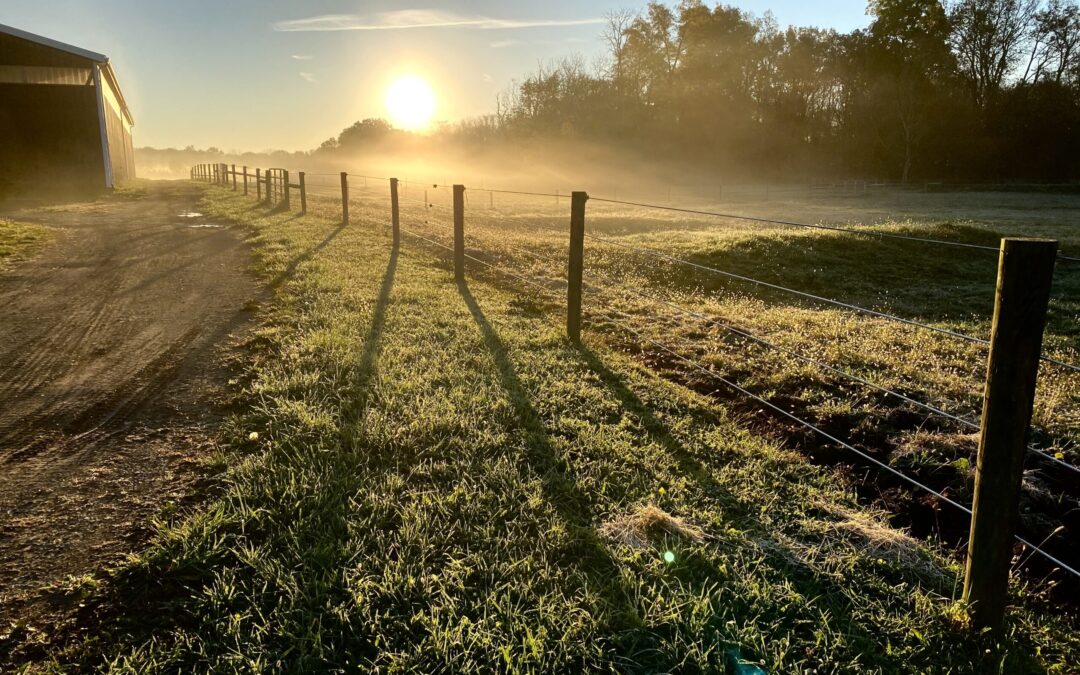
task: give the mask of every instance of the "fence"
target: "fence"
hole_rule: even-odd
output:
[[[395,247],[403,235],[450,253],[456,281],[466,280],[466,265],[475,263],[561,297],[565,286],[566,328],[569,339],[579,343],[585,314],[594,314],[697,373],[764,407],[777,417],[804,428],[918,490],[930,494],[971,519],[965,570],[964,596],[975,626],[999,626],[1004,615],[1013,541],[1078,579],[1080,572],[1041,547],[1016,533],[1025,454],[1034,456],[1061,470],[1080,475],[1078,468],[1028,443],[1039,364],[1069,373],[1080,373],[1080,366],[1042,352],[1042,341],[1055,265],[1080,262],[1080,258],[1060,253],[1054,240],[1005,238],[999,247],[840,226],[803,223],[593,196],[581,191],[568,194],[486,189],[469,190],[486,197],[493,210],[495,195],[514,195],[560,206],[569,199],[569,228],[547,227],[567,243],[565,285],[521,275],[468,252],[465,243],[466,186],[410,182],[392,178],[342,174],[299,174],[299,183],[291,183],[287,169],[237,169],[223,164],[192,167],[191,178],[210,181],[249,195],[249,180],[254,180],[257,196],[273,207],[290,208],[290,190],[299,190],[302,211],[307,212],[308,194],[340,202],[341,223],[350,224],[350,205],[374,209],[382,199],[355,198],[353,191],[370,196],[373,181],[379,190],[388,188],[390,224]],[[981,419],[974,421],[734,325],[659,296],[628,287],[619,290],[716,327],[738,337],[826,371],[980,434],[973,503],[970,507],[929,486],[691,358],[635,329],[624,313],[606,308],[584,311],[583,290],[611,290],[585,282],[585,242],[632,251],[636,255],[788,295],[813,303],[869,316],[979,347],[988,353]],[[992,329],[988,339],[748,276],[644,246],[633,246],[586,229],[586,205],[590,203],[830,231],[841,235],[994,252],[999,258]],[[428,222],[430,212],[452,219],[452,245],[402,226],[402,205],[423,208],[417,221]],[[435,203],[428,191],[446,193],[449,187],[450,204]]]

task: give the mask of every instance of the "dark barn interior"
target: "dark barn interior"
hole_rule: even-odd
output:
[[[107,57],[0,25],[0,194],[49,191],[73,191],[84,192],[105,189],[134,176],[133,150],[131,140],[132,120]]]

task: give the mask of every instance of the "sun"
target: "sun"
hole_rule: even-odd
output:
[[[423,78],[413,75],[408,75],[397,78],[386,89],[385,104],[393,125],[408,130],[423,130],[430,124],[435,108],[435,95],[429,84]]]

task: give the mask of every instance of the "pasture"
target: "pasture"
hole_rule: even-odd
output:
[[[978,346],[884,320],[806,304],[693,273],[611,242],[655,250],[975,334],[986,333],[993,296],[994,255],[814,231],[662,216],[616,205],[588,204],[584,345],[575,347],[563,337],[567,200],[466,192],[467,284],[455,284],[449,257],[449,189],[409,183],[402,189],[400,248],[390,246],[388,197],[382,185],[352,186],[351,223],[343,226],[332,190],[311,182],[306,217],[209,185],[199,210],[250,231],[259,276],[275,295],[244,347],[236,413],[229,419],[202,506],[161,514],[151,546],[104,578],[72,580],[65,589],[95,631],[49,652],[58,667],[104,664],[119,672],[242,670],[320,671],[343,663],[368,672],[715,671],[745,660],[773,672],[924,671],[1069,672],[1080,644],[1062,573],[1036,567],[1028,551],[1018,559],[1005,630],[997,636],[969,632],[960,603],[963,528],[944,504],[879,475],[864,463],[725,389],[656,344],[727,376],[958,499],[968,498],[974,448],[971,434],[809,364],[740,339],[676,307],[713,317],[966,418],[977,418],[984,355]],[[1056,215],[1021,217],[1043,197],[1002,195],[1011,205],[992,209],[987,195],[927,195],[898,222],[873,223],[881,231],[994,244],[998,233],[1018,234],[1024,226],[1066,234]],[[1078,376],[1046,368],[1036,404],[1040,449],[1075,463]],[[1046,460],[1034,457],[1025,479],[1026,528],[1055,527],[1075,502],[1074,486]],[[1060,268],[1046,345],[1053,356],[1076,363],[1076,283]],[[834,204],[769,203],[770,213],[816,219],[815,208],[845,213],[844,222],[874,221],[890,204],[845,201]],[[957,221],[965,202],[981,205],[979,220]],[[1053,196],[1046,209],[1068,212],[1075,197]]]

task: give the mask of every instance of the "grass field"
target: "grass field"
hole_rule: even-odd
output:
[[[720,392],[739,412],[759,418],[753,427],[824,463],[836,463],[837,451],[800,425],[760,413],[760,406],[672,357],[666,348],[712,368],[741,385],[963,503],[971,503],[977,440],[974,428],[945,419],[881,390],[887,388],[976,424],[980,412],[986,348],[921,329],[840,309],[655,257],[657,253],[985,338],[990,332],[997,252],[622,206],[592,200],[587,217],[585,309],[593,328],[667,377],[705,393]],[[780,201],[746,204],[693,204],[689,206],[814,224],[823,222],[858,228],[865,233],[898,234],[996,247],[1001,235],[1056,236],[1065,254],[1079,251],[1076,195],[903,193],[874,197]],[[495,194],[467,191],[467,246],[475,257],[560,292],[565,285],[567,199]],[[1032,452],[1027,463],[1021,530],[1066,560],[1080,560],[1080,546],[1070,533],[1080,529],[1080,490],[1074,473]],[[968,533],[967,516],[864,462],[860,492],[892,513],[891,524],[962,545]],[[1046,363],[1041,372],[1035,415],[1034,445],[1049,457],[1080,465],[1080,374]],[[1057,269],[1045,344],[1047,354],[1070,363],[1080,362],[1080,264],[1062,261]],[[450,244],[449,190],[407,184],[403,198],[403,222],[427,238]],[[1054,591],[1060,599],[1076,597],[1072,581]],[[1037,558],[1031,569],[1039,578],[1054,569]],[[789,351],[785,354],[746,337],[747,333]],[[900,219],[883,218],[891,207],[900,210]],[[487,272],[486,266],[470,263],[476,275]],[[872,388],[837,371],[878,384]],[[386,209],[376,196],[371,208]],[[632,335],[615,323],[630,324]],[[968,208],[975,218],[959,218]]]
[[[26,256],[31,255],[48,241],[51,236],[48,229],[42,226],[14,221],[0,218],[0,269]]]
[[[597,320],[580,349],[564,340],[560,302],[473,269],[469,286],[456,286],[442,254],[409,238],[393,252],[378,203],[360,204],[350,228],[335,223],[330,203],[306,218],[267,210],[240,196],[209,187],[203,210],[252,229],[260,276],[276,291],[237,384],[238,412],[229,426],[204,505],[192,513],[163,513],[152,547],[104,579],[73,579],[68,592],[94,630],[51,653],[56,669],[105,665],[116,672],[209,671],[510,672],[716,672],[740,656],[773,672],[1070,672],[1080,645],[1075,619],[1056,608],[1046,587],[1018,580],[1003,635],[973,635],[963,624],[960,569],[951,551],[890,527],[887,514],[860,501],[850,479],[772,441],[761,419],[664,367]],[[883,357],[881,340],[918,340],[882,325],[743,297],[737,318],[757,326],[802,327],[807,345],[827,335],[856,341],[827,347],[840,360],[858,345],[899,369],[913,343],[904,341]],[[693,281],[648,265],[619,262],[593,251],[586,262],[594,273],[668,289],[719,310],[735,300],[707,300]],[[526,228],[546,224],[540,212],[521,222],[523,240],[504,232],[491,259],[506,263],[559,248]],[[926,342],[924,387],[950,382],[950,365],[975,355]],[[690,230],[666,244],[696,255],[722,255],[750,244],[739,234],[705,241]],[[688,349],[704,342],[689,325],[671,322],[654,329]],[[433,210],[407,211],[404,224],[439,237]],[[799,374],[789,366],[754,385],[793,390]],[[767,249],[794,252],[797,241],[778,235],[764,238]],[[558,258],[524,271],[557,278]],[[824,408],[829,387],[804,374],[806,390],[820,390]],[[473,219],[476,250],[484,247],[482,223]],[[719,349],[701,354],[723,368],[725,356]],[[1062,333],[1055,347],[1069,354],[1071,336]],[[977,330],[984,318],[963,317],[964,325]]]

